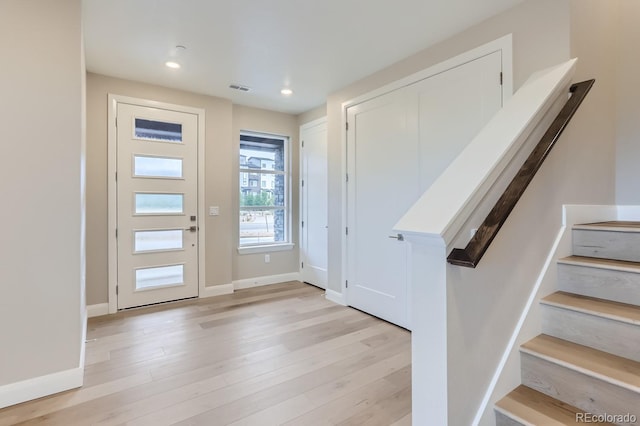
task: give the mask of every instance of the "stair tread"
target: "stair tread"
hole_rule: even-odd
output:
[[[618,270],[627,272],[640,273],[640,262],[625,261],[619,260],[578,256],[569,256],[558,260],[559,265],[560,264],[576,265],[583,266],[604,269]]]
[[[558,291],[543,298],[540,303],[551,305],[589,314],[637,325],[640,325],[640,306],[611,301],[567,292]]]
[[[623,387],[635,392],[640,392],[640,362],[635,361],[547,335],[542,334],[521,345],[521,351],[543,358],[550,362],[562,365],[573,370],[596,377],[607,382]]]
[[[576,414],[585,412],[577,408],[523,385],[520,385],[506,396],[496,403],[497,409],[510,417],[515,416],[521,423],[537,425],[572,425],[585,424],[577,422],[577,418]],[[611,425],[611,423],[591,423],[599,425]]]
[[[573,226],[573,230],[597,230],[619,232],[640,232],[640,222],[634,221],[606,221],[604,222],[598,222],[581,224],[577,224]]]

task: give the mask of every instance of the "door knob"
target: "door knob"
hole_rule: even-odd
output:
[[[195,226],[191,226],[188,228],[183,229],[186,231],[195,232],[197,231],[197,226],[193,225]]]
[[[404,241],[404,237],[403,234],[398,233],[397,235],[393,236],[393,235],[388,237],[394,239],[397,239],[399,241]]]

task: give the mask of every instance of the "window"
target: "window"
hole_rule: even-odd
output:
[[[240,158],[239,179],[240,183],[239,206],[239,247],[281,244],[289,244],[289,215],[288,210],[289,192],[288,138],[270,135],[251,133],[241,133],[240,138]]]

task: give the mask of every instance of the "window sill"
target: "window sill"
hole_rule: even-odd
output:
[[[295,244],[291,243],[284,243],[282,244],[261,245],[240,247],[237,249],[239,254],[243,255],[248,254],[260,253],[269,252],[288,251],[294,248]]]

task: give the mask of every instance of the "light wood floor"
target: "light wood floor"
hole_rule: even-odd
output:
[[[339,306],[325,300],[323,291],[309,285],[292,282],[240,291],[233,295],[161,305],[90,319],[87,332],[85,383],[83,388],[0,410],[0,425],[25,424],[64,425],[122,424],[141,425],[334,425],[411,425],[411,368],[409,332],[353,309]]]

